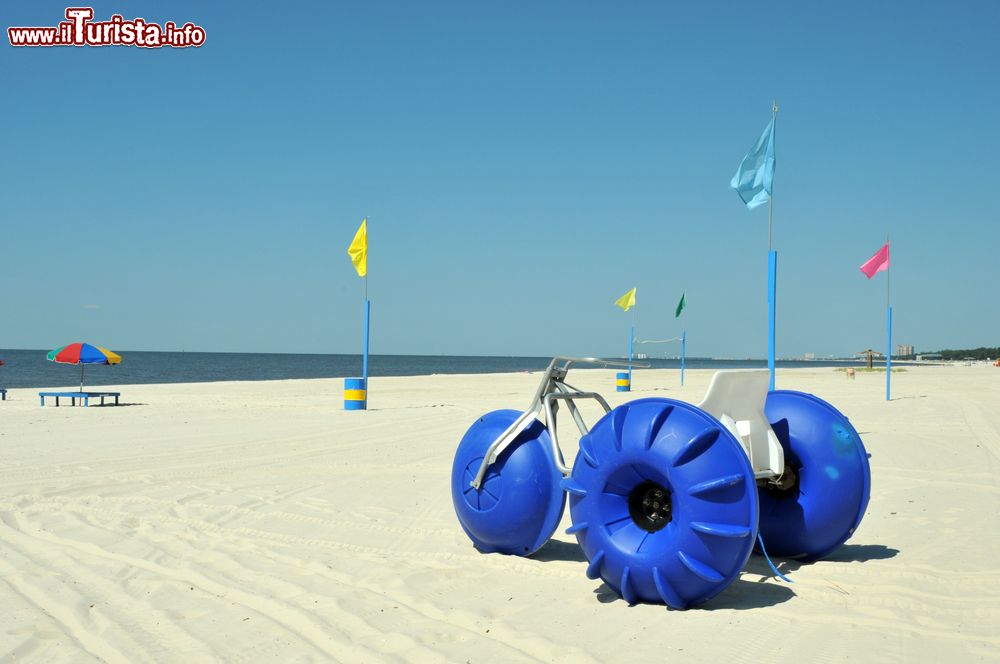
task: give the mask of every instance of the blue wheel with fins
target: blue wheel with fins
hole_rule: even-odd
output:
[[[566,532],[575,534],[589,562],[586,575],[592,579],[600,578],[629,603],[664,603],[679,610],[705,602],[732,584],[750,556],[757,533],[758,497],[752,469],[740,444],[714,417],[692,405],[668,399],[650,398],[627,403],[606,414],[581,441],[571,476],[562,482],[569,495],[572,525]]]
[[[812,561],[827,556],[838,548],[853,534],[863,518],[870,496],[870,469],[867,452],[857,432],[845,416],[830,404],[810,394],[784,390],[768,393],[765,412],[784,450],[787,477],[776,487],[761,488],[760,493],[760,531],[769,555]]]
[[[560,483],[562,477],[552,457],[550,438],[546,427],[536,419],[509,445],[489,468],[482,484],[478,490],[469,485],[475,477],[489,445],[522,414],[513,410],[497,410],[484,415],[469,428],[459,445],[454,459],[451,480],[453,503],[459,522],[478,550],[487,553],[495,552],[524,556],[530,555],[546,543],[555,530],[564,513],[565,499]]]

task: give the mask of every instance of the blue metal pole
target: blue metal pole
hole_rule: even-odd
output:
[[[775,326],[776,290],[776,274],[777,252],[770,249],[769,254],[768,287],[768,365],[770,374],[769,391],[775,390]]]
[[[684,386],[685,359],[686,345],[686,331],[682,333],[682,337],[681,370],[680,379],[681,377],[681,385]]]
[[[629,385],[630,391],[632,386],[632,372],[633,350],[634,330],[634,326],[630,326],[629,353]]]
[[[370,301],[366,298],[365,303],[363,351],[363,377],[365,389],[367,391],[369,345],[370,317]]]
[[[891,400],[890,395],[891,365],[892,335],[892,309],[890,305],[887,309],[887,342],[886,365],[886,399],[887,401]]]

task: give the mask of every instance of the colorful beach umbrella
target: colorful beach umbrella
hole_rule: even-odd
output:
[[[103,364],[108,365],[119,364],[122,358],[110,350],[90,344],[81,342],[75,342],[50,351],[47,355],[47,360],[55,362],[81,366],[80,390],[83,390],[84,367],[88,364]]]

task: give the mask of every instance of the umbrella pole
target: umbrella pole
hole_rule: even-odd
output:
[[[80,392],[84,391],[83,390],[84,378],[84,374],[85,364],[81,363],[80,366],[81,366],[80,387]]]

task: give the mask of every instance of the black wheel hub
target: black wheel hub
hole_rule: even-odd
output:
[[[781,499],[789,497],[794,497],[798,495],[799,481],[797,469],[790,463],[786,461],[784,472],[781,476],[773,480],[765,482],[764,490],[773,497],[777,499]]]
[[[653,481],[646,481],[635,487],[629,496],[628,502],[630,516],[639,527],[649,532],[655,532],[661,529],[670,522],[672,514],[672,504],[669,490]]]

